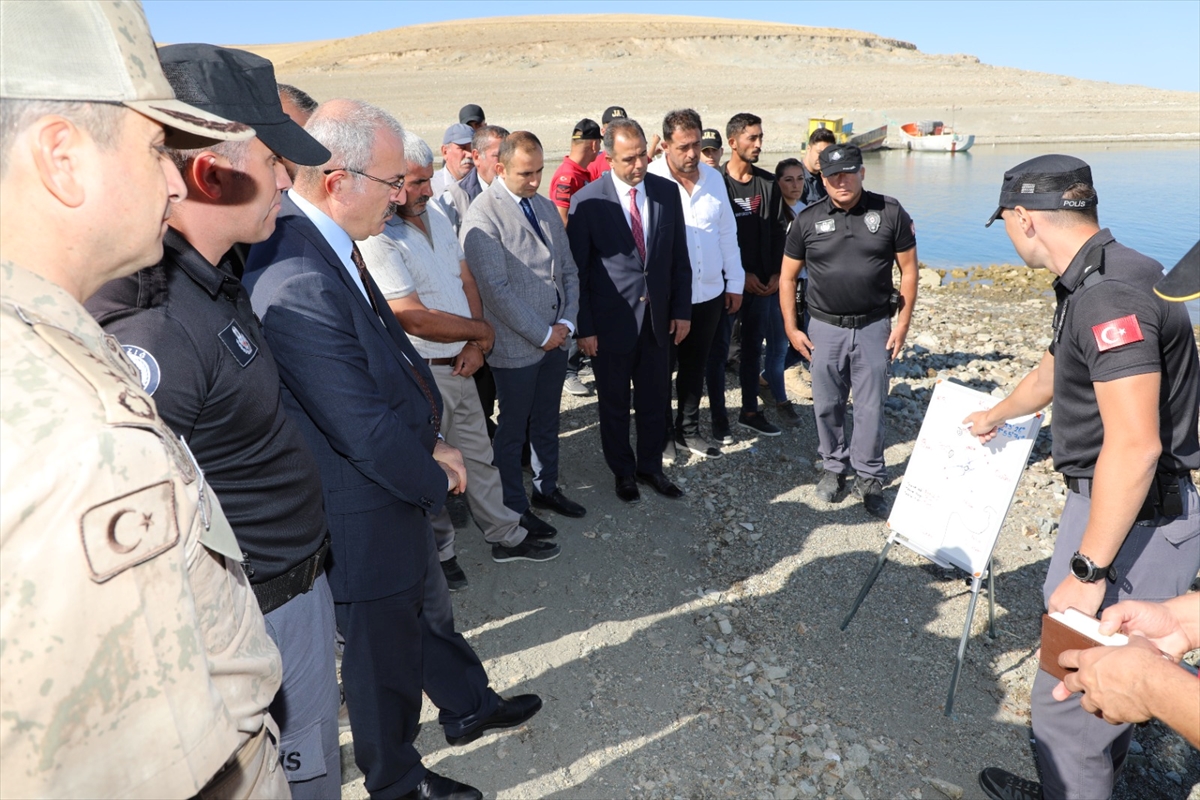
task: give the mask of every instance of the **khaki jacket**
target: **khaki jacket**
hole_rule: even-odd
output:
[[[0,796],[185,797],[194,795],[271,722],[266,710],[281,682],[281,661],[240,565],[240,553],[224,515],[186,448],[163,423],[120,347],[62,288],[9,262],[0,264],[0,684]]]

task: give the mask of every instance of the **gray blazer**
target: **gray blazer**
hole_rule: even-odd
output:
[[[561,219],[551,201],[539,195],[530,199],[548,247],[536,234],[522,211],[498,179],[472,202],[462,224],[460,235],[466,260],[478,284],[486,318],[496,330],[495,345],[487,360],[495,368],[518,368],[536,364],[545,354],[541,347],[550,327],[560,319],[576,324],[579,302],[579,285],[576,267]]]

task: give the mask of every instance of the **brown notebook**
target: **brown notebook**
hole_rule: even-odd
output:
[[[1099,621],[1072,608],[1060,615],[1044,614],[1042,618],[1040,669],[1060,680],[1069,672],[1073,671],[1059,665],[1058,658],[1063,651],[1109,645],[1121,645],[1127,643],[1127,637],[1120,634],[1109,636],[1101,636],[1098,632]]]

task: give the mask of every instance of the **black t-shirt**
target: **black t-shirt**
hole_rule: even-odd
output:
[[[858,203],[848,211],[840,209],[827,198],[805,208],[791,225],[787,237],[784,255],[804,262],[808,272],[807,297],[811,307],[829,314],[842,315],[867,314],[888,305],[893,288],[892,269],[897,254],[914,248],[916,244],[914,222],[896,199],[864,190]]]
[[[169,228],[164,241],[164,260],[130,276],[108,283],[85,306],[108,332],[116,336],[141,372],[143,387],[152,395],[160,414],[174,432],[186,440],[222,506],[246,558],[245,566],[251,583],[261,583],[289,570],[317,551],[327,532],[317,464],[299,429],[282,408],[279,374],[244,287],[235,277],[228,257],[215,269],[177,232]]]
[[[788,221],[784,209],[782,194],[773,175],[757,167],[752,167],[751,180],[743,184],[728,175],[727,164],[721,167],[734,214],[743,269],[764,283],[780,272],[784,243]]]
[[[1092,477],[1105,433],[1097,404],[1094,384],[1154,372],[1161,373],[1159,419],[1162,450],[1158,467],[1159,472],[1179,473],[1200,468],[1198,421],[1200,402],[1200,367],[1193,330],[1184,303],[1169,303],[1153,293],[1153,286],[1164,274],[1160,263],[1116,242],[1106,228],[1087,241],[1054,286],[1058,299],[1051,353],[1054,357],[1053,457],[1056,469],[1072,478]]]

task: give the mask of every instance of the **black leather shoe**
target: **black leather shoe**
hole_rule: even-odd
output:
[[[615,484],[615,491],[619,499],[631,504],[636,503],[640,501],[640,494],[634,478],[630,476],[617,476]]]
[[[535,507],[554,511],[567,517],[578,518],[585,516],[586,510],[583,506],[565,497],[561,490],[556,488],[550,495],[543,495],[536,491],[532,492],[531,501]]]
[[[651,474],[638,472],[636,475],[637,480],[652,487],[660,494],[669,498],[679,498],[683,496],[683,491],[662,473]]]
[[[527,531],[527,538],[538,539],[546,539],[553,538],[557,533],[557,529],[545,521],[534,515],[532,511],[527,509],[521,516],[520,525]]]
[[[483,794],[478,789],[433,772],[427,772],[425,777],[414,789],[402,796],[401,800],[482,800]]]
[[[501,698],[496,710],[488,717],[467,728],[461,735],[452,736],[447,732],[446,737],[448,743],[455,746],[464,745],[474,741],[490,730],[508,728],[520,725],[527,721],[542,708],[542,699],[534,694],[525,694],[506,699]]]

